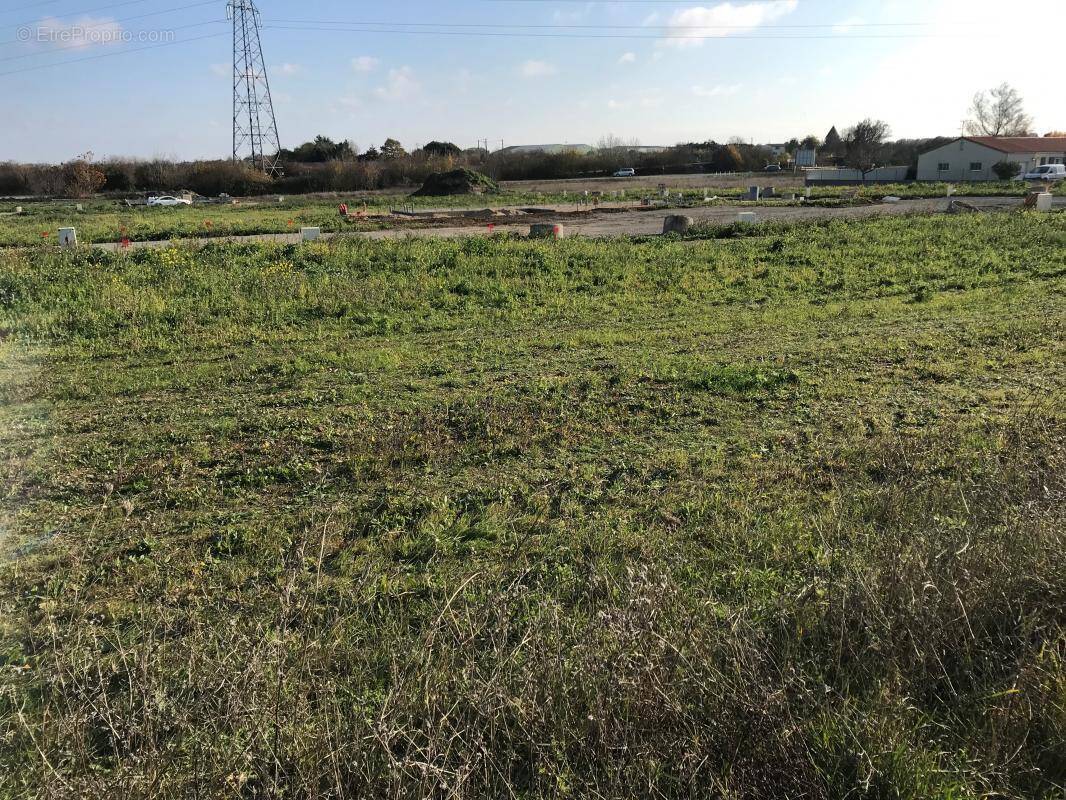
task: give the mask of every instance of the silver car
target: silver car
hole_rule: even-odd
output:
[[[185,205],[186,206],[192,206],[192,201],[186,199],[169,196],[162,196],[158,197],[148,198],[147,205],[150,206],[172,207]]]

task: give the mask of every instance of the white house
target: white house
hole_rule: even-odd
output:
[[[1005,161],[1019,163],[1023,174],[1043,164],[1066,163],[1066,138],[1036,137],[1001,137],[978,136],[974,137],[962,137],[919,156],[916,178],[920,181],[976,181],[999,180],[992,168],[994,164]]]

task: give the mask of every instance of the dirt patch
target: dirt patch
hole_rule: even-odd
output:
[[[465,168],[461,168],[451,171],[431,174],[426,180],[421,188],[410,196],[443,196],[477,194],[490,194],[499,192],[499,185],[493,180],[484,174]]]

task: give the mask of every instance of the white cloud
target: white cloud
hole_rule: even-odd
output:
[[[692,92],[695,96],[706,98],[730,96],[738,93],[742,88],[741,84],[734,84],[726,85],[720,84],[709,88],[698,85],[692,86]]]
[[[727,2],[708,8],[699,6],[677,11],[671,17],[668,24],[669,31],[668,36],[658,41],[660,45],[682,48],[701,46],[706,38],[724,37],[744,33],[790,13],[798,7],[798,0],[772,0],[768,2],[731,3]]]
[[[353,71],[364,73],[373,72],[380,64],[380,59],[372,56],[364,55],[352,59],[351,63]]]
[[[546,77],[557,74],[558,70],[556,66],[545,61],[531,60],[527,60],[521,66],[521,73],[523,77],[528,78]]]
[[[627,109],[631,107],[631,103],[617,100],[613,99],[609,99],[606,104],[609,109],[614,110],[623,110]]]
[[[635,53],[631,52],[626,52],[621,55],[618,60],[618,64],[629,64],[637,62],[637,57]]]
[[[389,71],[386,85],[375,89],[373,94],[381,99],[393,101],[407,99],[418,93],[421,87],[415,78],[414,71],[408,66],[403,66]]]
[[[233,68],[231,64],[223,63],[214,63],[209,66],[211,72],[218,77],[228,77],[233,75]]]
[[[104,46],[124,43],[129,35],[116,20],[109,18],[97,18],[84,16],[73,22],[67,23],[55,17],[42,18],[35,26],[27,26],[30,33],[30,42],[63,50],[81,50],[96,46]]]
[[[285,62],[273,68],[273,71],[277,74],[288,76],[295,75],[302,71],[303,67],[301,65],[293,63]]]

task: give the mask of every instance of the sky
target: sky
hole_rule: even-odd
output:
[[[1061,0],[1016,0],[1008,6],[981,0],[743,0],[687,3],[670,0],[394,0],[390,2],[255,0],[262,16],[262,39],[282,146],[292,147],[319,134],[352,141],[362,150],[393,136],[410,149],[435,139],[470,147],[487,138],[490,147],[559,142],[596,144],[606,134],[652,146],[735,137],[763,144],[844,128],[868,116],[886,120],[894,138],[958,134],[974,93],[1006,81],[1021,91],[1037,132],[1066,129],[1066,95],[1057,48],[1033,43],[1061,13]],[[0,5],[0,90],[8,115],[0,125],[0,161],[60,162],[90,151],[97,157],[228,158],[231,149],[232,35],[224,0],[1,0]]]

